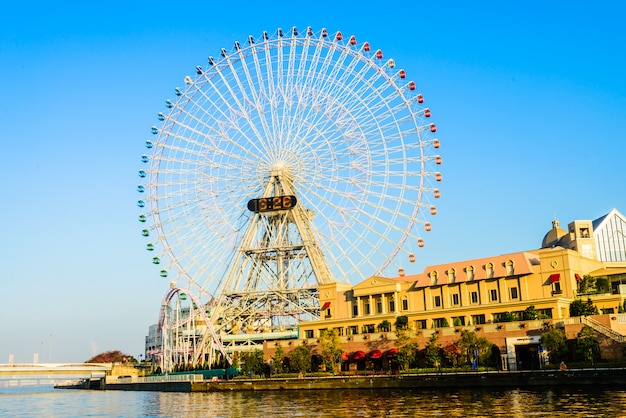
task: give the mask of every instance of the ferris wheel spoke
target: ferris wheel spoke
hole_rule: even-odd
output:
[[[345,218],[351,221],[353,225],[358,225],[362,227],[369,227],[366,223],[362,222],[358,216],[351,215],[349,211],[342,210],[342,208],[330,201],[325,200],[325,205],[330,207],[336,211],[345,215]],[[388,230],[394,230],[402,233],[406,231],[391,222],[372,216],[371,219],[376,221],[379,225],[383,226]],[[351,197],[357,199],[362,204],[366,204],[370,207],[374,208],[377,211],[387,211],[387,209],[379,204],[363,199],[358,199],[355,194]],[[378,237],[389,244],[395,245],[393,240],[390,239],[385,235],[376,230],[372,230],[371,232]],[[312,190],[308,190],[309,195],[322,199],[324,199],[322,195]],[[399,215],[394,212],[393,215],[394,218]],[[386,213],[392,214],[390,211]]]

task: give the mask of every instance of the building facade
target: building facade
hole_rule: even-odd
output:
[[[407,317],[409,328],[415,337],[423,343],[435,331],[444,339],[453,340],[460,329],[471,329],[491,340],[500,347],[503,357],[503,368],[516,368],[518,362],[510,352],[512,346],[527,345],[536,352],[541,351],[536,329],[552,324],[563,325],[570,323],[582,324],[569,318],[569,305],[578,298],[590,298],[602,314],[612,316],[602,319],[605,327],[626,331],[626,315],[621,315],[626,297],[626,218],[614,208],[606,215],[594,221],[588,220],[573,221],[568,226],[568,230],[562,229],[556,220],[544,238],[541,248],[522,252],[429,266],[421,274],[395,277],[372,277],[353,286],[337,283],[320,285],[319,291],[322,310],[321,319],[300,324],[300,342],[315,347],[322,332],[327,329],[337,329],[346,351],[390,350],[394,348],[394,334],[389,327],[400,316]],[[601,278],[609,285],[606,291],[581,294],[581,285],[587,277]],[[537,320],[527,321],[523,312],[532,305],[538,314]]]

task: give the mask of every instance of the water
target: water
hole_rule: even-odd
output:
[[[485,417],[489,416],[514,417],[563,417],[567,416],[588,417],[615,417],[626,416],[626,390],[602,390],[587,388],[583,390],[547,388],[543,390],[520,389],[493,391],[466,389],[458,390],[418,391],[414,390],[288,391],[208,393],[182,393],[56,390],[49,386],[0,388],[0,417],[196,417],[430,417]]]

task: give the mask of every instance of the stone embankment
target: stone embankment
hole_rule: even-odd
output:
[[[348,376],[289,378],[249,379],[237,379],[225,381],[204,380],[200,381],[107,383],[104,388],[105,390],[186,392],[247,391],[295,390],[403,389],[489,388],[570,386],[593,385],[610,385],[614,387],[626,387],[626,369],[619,369],[579,369],[564,371],[543,370],[539,371],[500,372],[434,373],[430,374],[400,375]]]

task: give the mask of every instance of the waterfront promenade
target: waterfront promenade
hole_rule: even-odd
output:
[[[236,379],[224,381],[203,379],[201,375],[193,374],[165,376],[161,380],[155,376],[117,382],[107,382],[102,389],[111,390],[135,391],[196,392],[249,391],[303,390],[401,389],[495,388],[551,387],[558,386],[585,386],[590,387],[606,385],[615,388],[626,388],[626,368],[573,369],[565,371],[554,370],[462,372],[454,373],[431,373],[387,375],[332,376],[320,377],[286,378]]]

